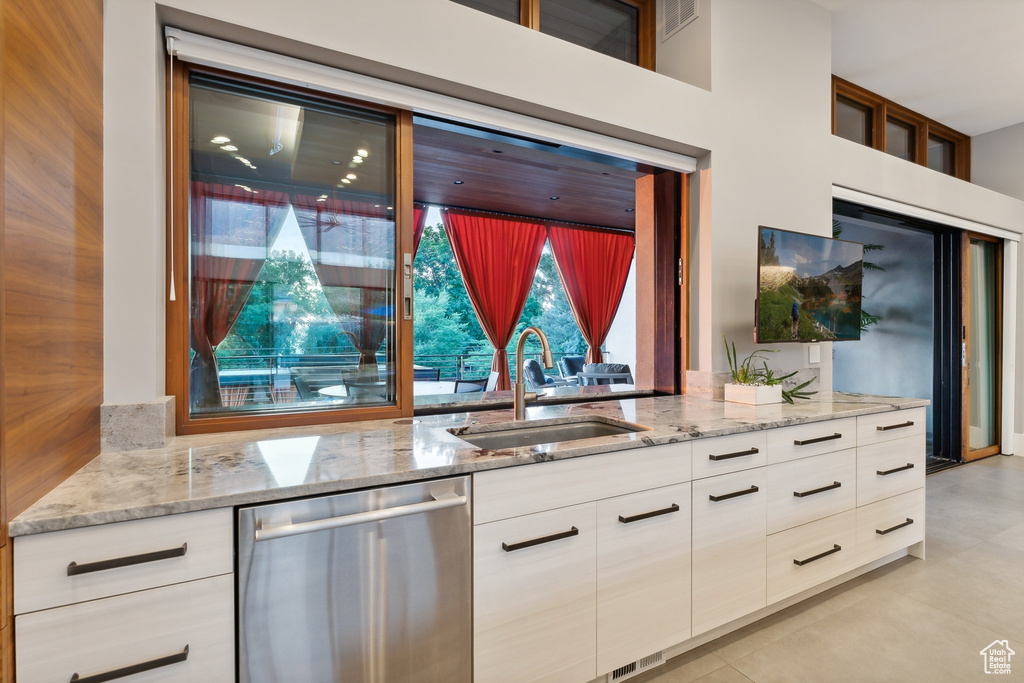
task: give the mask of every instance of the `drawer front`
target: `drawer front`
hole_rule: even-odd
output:
[[[916,408],[862,416],[857,417],[857,446],[864,446],[885,441],[889,441],[910,436],[916,436],[925,434],[926,428],[926,408]]]
[[[865,505],[924,486],[925,476],[925,436],[922,434],[858,448],[858,505]]]
[[[686,483],[599,501],[597,505],[598,534],[597,547],[597,673],[605,673],[690,638],[690,484]]]
[[[837,419],[786,427],[768,431],[769,464],[782,462],[856,447],[856,418]]]
[[[765,432],[760,430],[744,433],[697,440],[693,441],[693,479],[699,479],[764,466],[767,462],[767,438]]]
[[[770,604],[804,591],[853,569],[857,566],[856,541],[856,510],[844,512],[775,534],[768,537],[768,572],[767,601]]]
[[[925,538],[925,489],[921,488],[903,494],[885,499],[857,509],[857,543],[858,565],[863,565],[919,542]]]
[[[48,683],[71,680],[75,673],[81,678],[120,670],[135,665],[165,663],[146,672],[124,677],[134,683],[153,683],[177,681],[207,681],[214,683],[234,681],[234,582],[231,574],[16,616],[15,620],[17,680],[21,683]]]
[[[690,442],[644,447],[616,452],[474,473],[473,477],[474,497],[474,523],[479,524],[663,486],[689,481],[691,477]]]
[[[771,534],[854,508],[856,504],[856,486],[857,482],[856,449],[848,449],[843,451],[772,465],[768,469],[767,532]]]
[[[226,508],[89,527],[15,538],[14,587],[15,613],[19,614],[226,573],[233,572],[233,523],[231,510]]]
[[[474,681],[481,683],[515,681],[590,681],[595,677],[596,639],[596,503],[588,503],[480,525],[474,527]],[[574,528],[577,534],[517,549],[523,543],[561,535]]]
[[[692,637],[765,607],[766,511],[766,467],[697,481],[692,484]]]

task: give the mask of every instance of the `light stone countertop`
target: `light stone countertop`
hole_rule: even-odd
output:
[[[434,415],[408,419],[367,421],[309,427],[176,437],[166,448],[102,453],[8,524],[11,537],[191,511],[257,503],[440,477],[578,456],[894,410],[927,406],[926,400],[835,393],[830,398],[757,407],[687,396],[648,397],[562,405],[532,405],[526,409],[528,420],[554,423],[593,416],[622,420],[651,428],[643,432],[500,450],[482,450],[467,443],[445,430],[512,422],[512,410]]]

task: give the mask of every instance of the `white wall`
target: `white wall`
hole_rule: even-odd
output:
[[[623,296],[605,342],[606,351],[605,356],[606,362],[628,364],[634,373],[636,369],[636,263],[635,258],[631,264],[623,292]]]

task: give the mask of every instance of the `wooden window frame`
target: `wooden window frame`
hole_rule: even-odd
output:
[[[189,219],[190,155],[189,85],[191,73],[208,74],[246,85],[254,85],[271,91],[317,99],[395,116],[395,191],[396,255],[395,284],[398,301],[404,296],[400,265],[403,253],[412,253],[413,239],[412,113],[234,73],[176,62],[173,74],[168,80],[169,87],[173,87],[173,98],[168,94],[170,124],[167,128],[167,155],[171,162],[169,186],[166,272],[177,296],[166,304],[166,392],[175,397],[176,433],[182,435],[321,424],[365,420],[411,417],[413,413],[413,323],[402,316],[396,318],[396,396],[395,405],[312,410],[281,413],[262,413],[192,417],[189,410],[190,306],[191,285],[188,266],[190,233]]]
[[[835,104],[837,95],[871,108],[872,112],[871,147],[885,152],[887,147],[886,132],[886,123],[890,118],[914,127],[915,133],[914,163],[927,167],[928,139],[930,135],[952,142],[954,150],[954,165],[951,173],[939,172],[969,182],[970,178],[970,137],[957,131],[841,78],[833,74],[832,79],[832,134],[836,134]]]

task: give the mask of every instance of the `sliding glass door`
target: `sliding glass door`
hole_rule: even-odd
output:
[[[964,460],[968,461],[1000,452],[1000,399],[1002,311],[1002,245],[998,239],[966,232],[963,237],[963,280],[964,296],[962,356],[963,380],[963,448]]]

